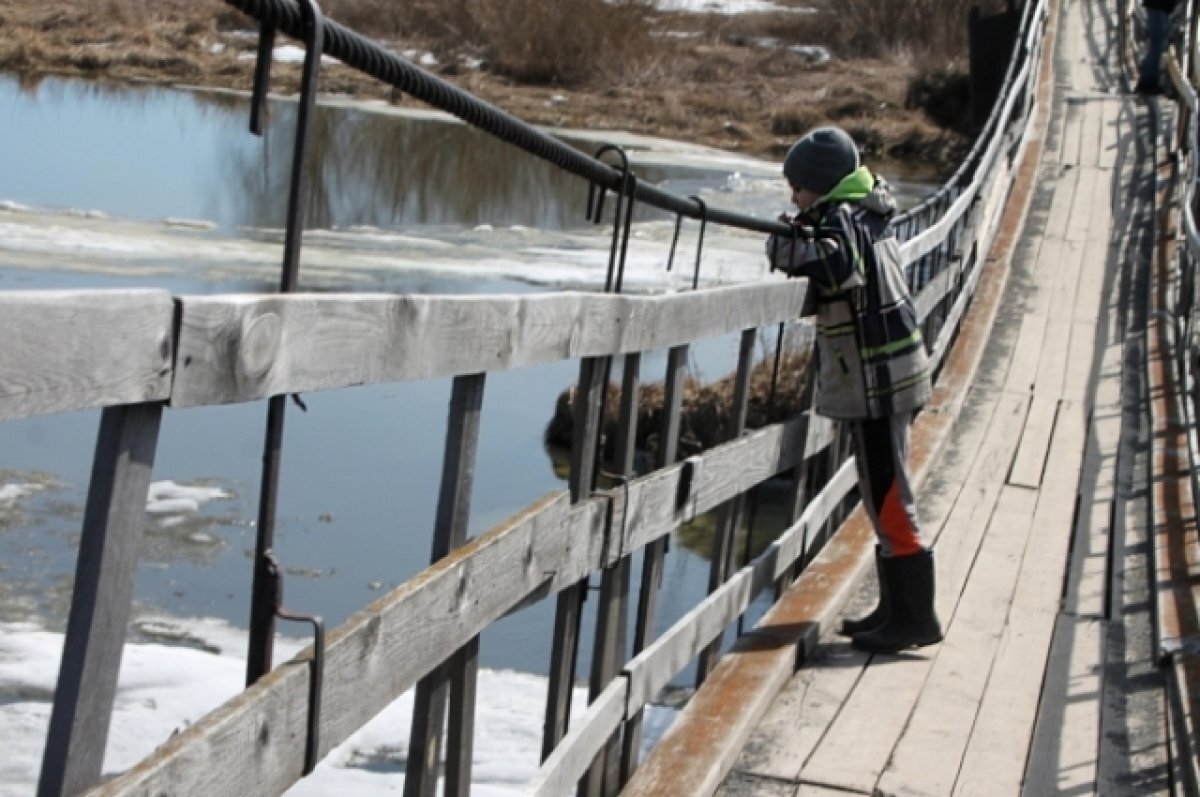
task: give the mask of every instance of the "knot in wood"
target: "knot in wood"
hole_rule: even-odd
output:
[[[275,313],[269,312],[248,319],[244,322],[239,349],[239,366],[243,375],[254,378],[260,377],[268,371],[273,363],[279,348],[282,329],[281,318]]]
[[[259,746],[264,748],[270,743],[270,732],[269,723],[265,718],[260,725],[257,742]]]

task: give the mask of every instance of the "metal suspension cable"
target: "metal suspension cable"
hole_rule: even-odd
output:
[[[578,176],[610,190],[620,191],[624,178],[620,171],[556,139],[497,107],[488,103],[384,49],[373,41],[331,20],[325,20],[323,53],[395,87],[488,133]],[[791,228],[775,220],[762,219],[717,208],[705,209],[696,201],[675,195],[643,182],[637,182],[634,195],[638,201],[694,219],[704,216],[711,222],[767,233],[791,234]],[[227,4],[297,39],[304,39],[304,25],[299,8],[293,0],[225,0]]]

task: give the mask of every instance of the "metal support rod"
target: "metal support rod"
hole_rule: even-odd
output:
[[[570,480],[571,501],[577,502],[589,496],[595,488],[603,447],[601,443],[612,357],[582,359],[575,409]],[[542,752],[544,761],[566,734],[577,659],[583,603],[586,598],[588,583],[586,578],[559,593],[557,600],[550,678]],[[604,292],[621,292],[637,183],[623,148],[605,144],[597,151],[597,158],[613,152],[621,159],[620,174],[609,262]],[[591,221],[598,222],[602,219],[605,185],[592,183],[589,187],[587,210]]]
[[[249,131],[257,136],[262,136],[265,129],[264,122],[266,98],[269,87],[270,74],[275,40],[275,28],[267,23],[261,22],[251,98],[250,121]]]
[[[618,188],[610,253],[604,291],[620,293],[622,289],[624,270],[631,228],[637,181],[631,170],[628,157],[623,148],[615,145],[604,145],[597,150],[595,156],[599,161],[605,154],[616,153],[620,160],[619,168],[622,178]],[[588,215],[596,224],[602,220],[603,205],[605,188],[594,184],[589,187],[588,204]]]
[[[304,775],[310,774],[315,768],[320,745],[321,698],[323,686],[325,651],[325,631],[323,619],[319,616],[312,616],[293,612],[283,607],[283,572],[273,551],[268,550],[264,556],[267,562],[270,587],[273,593],[276,617],[283,620],[310,624],[313,629],[314,640],[309,687],[309,699],[305,753]]]
[[[702,257],[703,247],[707,226],[709,214],[709,210],[707,204],[697,196],[690,197],[697,203],[700,209],[699,216],[701,222],[698,237],[696,258],[693,276],[692,289],[695,290],[698,288]],[[789,233],[795,235],[795,230],[791,229]]]
[[[274,545],[281,454],[286,406],[286,396],[274,396],[269,399],[262,467],[252,590],[246,682],[249,686],[272,668],[275,610],[270,592],[270,576],[265,555]],[[307,195],[305,173],[308,135],[314,106],[323,40],[323,18],[315,0],[301,0],[300,7],[304,19],[307,50],[304,64],[294,144],[280,293],[292,292],[297,285],[304,210]],[[255,74],[262,74],[264,81],[269,68],[264,66]],[[264,27],[264,35],[273,36],[273,32]]]

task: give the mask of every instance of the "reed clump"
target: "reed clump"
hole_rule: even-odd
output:
[[[761,360],[752,367],[746,423],[747,428],[758,428],[793,417],[807,409],[804,399],[811,353],[810,349],[783,352],[776,379],[774,357]],[[732,438],[735,374],[730,374],[714,382],[706,383],[694,376],[684,379],[678,452],[678,458],[690,456],[726,442]],[[650,463],[657,461],[660,444],[659,434],[664,418],[665,386],[659,382],[641,385],[639,390],[636,446],[641,470],[647,470]],[[575,387],[570,387],[559,395],[553,415],[544,432],[544,444],[552,450],[565,451],[570,449],[574,422]],[[603,433],[605,458],[612,461],[617,437],[620,387],[610,383],[606,397]]]

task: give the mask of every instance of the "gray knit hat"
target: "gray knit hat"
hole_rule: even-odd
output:
[[[797,141],[787,153],[783,166],[783,173],[793,188],[809,189],[823,196],[833,190],[839,182],[859,167],[859,153],[853,139],[844,131],[836,126],[814,128]]]

